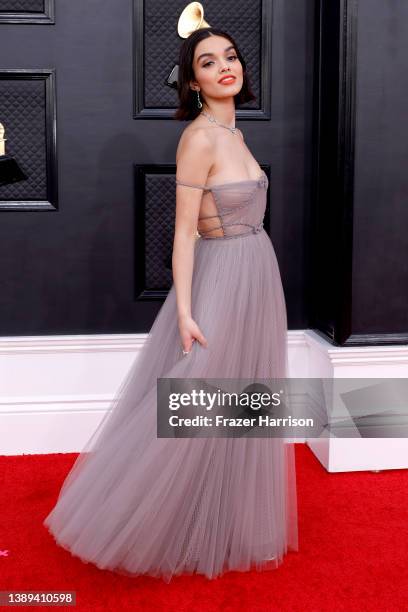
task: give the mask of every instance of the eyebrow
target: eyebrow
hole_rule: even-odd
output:
[[[213,56],[216,54],[208,52],[206,53],[204,53],[199,56],[198,55],[197,62],[202,58],[206,56]],[[224,53],[231,50],[232,49],[234,49],[234,47],[235,46],[231,45],[224,49]]]

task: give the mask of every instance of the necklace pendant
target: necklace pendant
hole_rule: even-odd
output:
[[[204,111],[201,111],[204,116],[206,116],[209,121],[214,123],[220,127],[222,127],[229,130],[233,135],[237,134],[237,127],[233,127],[227,126],[217,121],[215,118]]]

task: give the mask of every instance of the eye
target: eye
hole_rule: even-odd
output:
[[[230,59],[234,60],[237,59],[237,56],[235,55],[231,55],[230,57],[229,55],[227,59],[232,60]],[[208,66],[213,63],[212,61],[208,61],[208,62],[202,65],[203,68],[204,66],[204,68]]]

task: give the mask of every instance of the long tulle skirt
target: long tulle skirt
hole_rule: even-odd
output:
[[[200,573],[212,579],[230,570],[277,569],[288,550],[298,551],[297,510],[294,445],[280,438],[157,438],[157,378],[265,378],[284,377],[288,374],[286,309],[280,274],[273,246],[266,231],[227,240],[196,239],[192,288],[192,315],[208,341],[208,348],[195,341],[189,354],[183,356],[178,326],[175,289],[173,285],[155,320],[145,344],[120,386],[111,407],[78,457],[62,486],[57,503],[43,522],[59,545],[84,562],[129,576],[146,575],[161,577],[168,583],[174,575]]]

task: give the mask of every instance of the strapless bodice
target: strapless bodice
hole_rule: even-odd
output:
[[[247,179],[210,186],[206,185],[199,185],[183,182],[176,179],[177,184],[193,187],[212,193],[217,212],[217,214],[198,217],[198,221],[205,219],[214,219],[211,229],[199,230],[200,237],[204,239],[216,239],[221,240],[231,238],[235,238],[258,233],[262,231],[266,205],[266,194],[268,186],[268,179],[264,171],[257,179]],[[223,236],[212,235],[213,231],[223,229]]]

